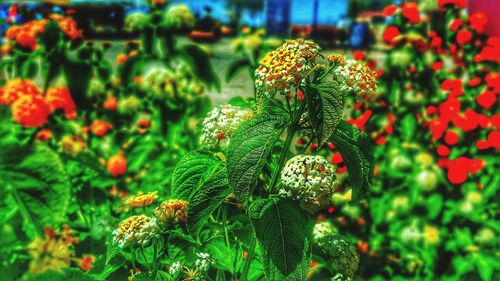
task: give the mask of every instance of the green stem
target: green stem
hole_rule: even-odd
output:
[[[293,123],[288,129],[286,138],[279,158],[278,165],[277,169],[274,172],[272,176],[270,185],[269,190],[270,193],[273,193],[276,185],[283,166],[285,163],[289,150],[292,141],[295,134],[295,130],[293,128]]]
[[[254,252],[255,254],[256,243],[256,239],[255,235],[252,235],[249,250],[245,263],[242,275],[241,276],[241,281],[245,281],[247,280],[247,276],[250,268],[251,262],[253,260]]]
[[[230,243],[228,231],[227,226],[227,208],[226,206],[222,206],[222,222],[224,230],[226,246],[229,247],[230,247]]]

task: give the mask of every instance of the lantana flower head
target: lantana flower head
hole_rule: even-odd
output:
[[[170,199],[165,202],[163,202],[160,206],[156,208],[155,212],[155,216],[160,223],[168,224],[181,222],[186,223],[188,218],[187,219],[188,209],[187,211],[188,206],[188,202],[178,199]]]
[[[365,64],[351,59],[346,61],[346,63],[337,67],[334,71],[338,78],[343,82],[341,90],[353,92],[361,99],[370,99],[375,96],[377,88],[377,84],[376,79],[377,74],[376,71],[370,70]]]
[[[254,86],[267,94],[272,94],[277,93],[284,94],[288,94],[293,87],[298,87],[305,78],[308,72],[313,68],[315,59],[319,56],[320,48],[315,42],[299,39],[297,40],[289,40],[275,50],[270,52],[261,60],[261,64],[255,72],[256,81]]]
[[[70,228],[68,226],[64,226],[62,230],[57,232],[53,229],[49,227],[45,228],[43,238],[37,237],[27,246],[27,251],[31,258],[29,269],[31,273],[40,273],[51,270],[59,271],[70,266],[70,263],[74,255],[73,243],[78,243],[78,239],[72,235]]]
[[[42,97],[43,96],[38,95],[34,96],[26,95],[18,99],[12,104],[11,109],[12,116],[15,121],[24,127],[30,128],[36,128],[41,126],[47,123],[50,112],[49,106]]]
[[[125,203],[127,205],[133,207],[140,207],[147,206],[152,204],[156,198],[158,198],[157,192],[150,192],[146,194],[142,192],[138,192],[137,195],[132,196],[127,199]]]
[[[189,31],[195,26],[196,20],[188,6],[182,4],[180,5],[172,6],[164,15],[164,24],[169,28],[178,32],[185,32]]]
[[[70,119],[76,118],[76,106],[74,102],[70,92],[68,88],[62,87],[54,87],[49,89],[45,98],[50,107],[50,111],[52,112],[58,109],[64,110],[65,116]]]
[[[33,96],[41,94],[38,88],[32,81],[24,79],[13,79],[6,82],[4,86],[0,90],[0,105],[9,105],[19,98],[23,96]]]
[[[281,178],[283,185],[280,194],[288,195],[300,201],[301,207],[306,210],[311,212],[315,212],[323,208],[328,204],[331,197],[335,191],[337,184],[335,172],[337,167],[321,156],[305,155],[298,155],[288,160],[281,174]]]
[[[218,106],[213,109],[204,120],[202,126],[202,141],[211,147],[215,147],[218,143],[222,146],[228,145],[229,141],[229,137],[233,131],[237,129],[242,122],[253,117],[253,115],[251,111],[241,109],[240,107],[231,105],[221,105],[223,106]]]
[[[357,270],[359,265],[359,255],[355,247],[345,240],[337,236],[328,236],[321,239],[318,243],[318,247],[327,255],[332,259],[332,265],[336,272],[338,272],[343,275],[344,278],[352,278]]]
[[[127,245],[136,243],[140,245],[146,245],[154,238],[158,236],[157,232],[157,228],[156,219],[149,217],[145,215],[135,215],[137,216],[132,216],[124,220],[119,223],[118,228],[113,231],[113,243],[119,244],[117,246],[123,247]]]

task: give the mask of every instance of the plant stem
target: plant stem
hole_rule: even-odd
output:
[[[252,235],[249,250],[245,263],[244,267],[243,272],[240,279],[241,281],[245,281],[247,280],[247,276],[250,268],[250,265],[254,255],[256,246],[256,239],[255,235]]]
[[[271,193],[273,193],[278,180],[279,175],[286,160],[291,142],[292,141],[295,134],[295,130],[292,128],[293,124],[288,128],[287,133],[287,135],[282,149],[281,152],[278,163],[278,167],[275,170],[272,176],[269,191]]]
[[[222,222],[224,230],[226,246],[229,247],[230,247],[230,243],[228,231],[227,226],[227,211],[228,211],[226,206],[222,206]]]

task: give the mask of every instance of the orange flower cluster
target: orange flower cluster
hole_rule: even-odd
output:
[[[107,169],[113,177],[118,177],[126,173],[127,169],[127,161],[125,157],[121,154],[117,154],[111,157],[110,157],[106,164]]]
[[[50,21],[46,19],[42,19],[40,20],[36,20],[30,21],[20,25],[11,26],[6,32],[6,38],[10,40],[15,42],[23,47],[35,50],[37,46],[37,36],[44,32],[47,24]],[[78,29],[76,21],[71,18],[65,17],[57,14],[53,14],[49,16],[50,20],[57,22],[60,29],[72,40],[76,39],[82,36],[82,30]]]
[[[11,111],[13,119],[18,123],[25,127],[37,128],[45,124],[49,115],[57,109],[63,109],[67,117],[71,119],[76,118],[76,107],[69,91],[67,88],[59,87],[49,88],[47,96],[43,95],[32,81],[20,79],[13,79],[8,81],[4,86],[0,88],[0,105],[11,106]]]

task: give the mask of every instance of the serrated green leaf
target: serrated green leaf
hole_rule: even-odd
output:
[[[227,155],[227,166],[230,186],[240,202],[245,202],[252,193],[259,175],[261,172],[273,147],[289,121],[286,115],[277,115],[268,113],[264,113],[258,115],[242,124],[236,131],[232,133]]]
[[[222,161],[212,154],[205,152],[199,152],[195,151],[184,156],[178,164],[175,169],[172,182],[172,197],[185,200],[189,202],[188,209],[188,221],[187,225],[190,233],[196,238],[212,213],[223,201],[231,192],[228,185],[227,171]]]
[[[353,201],[357,201],[366,195],[369,187],[372,182],[374,169],[374,162],[372,145],[370,140],[367,135],[345,121],[341,121],[330,139],[342,156],[347,167],[349,175],[350,183],[352,187],[352,195]]]
[[[246,58],[239,58],[229,64],[228,69],[226,73],[225,78],[226,83],[230,82],[234,77],[246,67],[251,67],[251,62]]]
[[[313,216],[302,210],[297,203],[290,199],[276,198],[260,199],[253,202],[249,209],[249,214],[255,229],[256,236],[262,248],[262,255],[266,278],[268,280],[306,280],[310,262],[311,254],[311,238],[314,221]]]
[[[216,261],[216,267],[227,271],[233,274],[233,275],[238,272],[243,262],[243,254],[242,249],[236,246],[231,248],[226,245],[222,239],[216,239],[209,242],[206,246],[206,250],[210,253],[212,258]]]
[[[26,147],[15,145],[6,145],[1,148],[0,159],[0,185],[5,186],[7,191],[3,192],[4,198],[12,199],[17,206],[25,222],[26,227],[32,227],[27,231],[28,237],[32,237],[37,234],[33,231],[40,233],[44,225],[56,225],[64,220],[70,199],[70,185],[62,163],[58,155],[47,147],[42,146],[32,149]]]
[[[334,82],[318,84],[317,91],[312,91],[306,94],[306,101],[308,105],[309,117],[313,126],[313,131],[317,137],[320,145],[324,144],[331,136],[342,119],[344,104],[344,96],[338,89]]]

